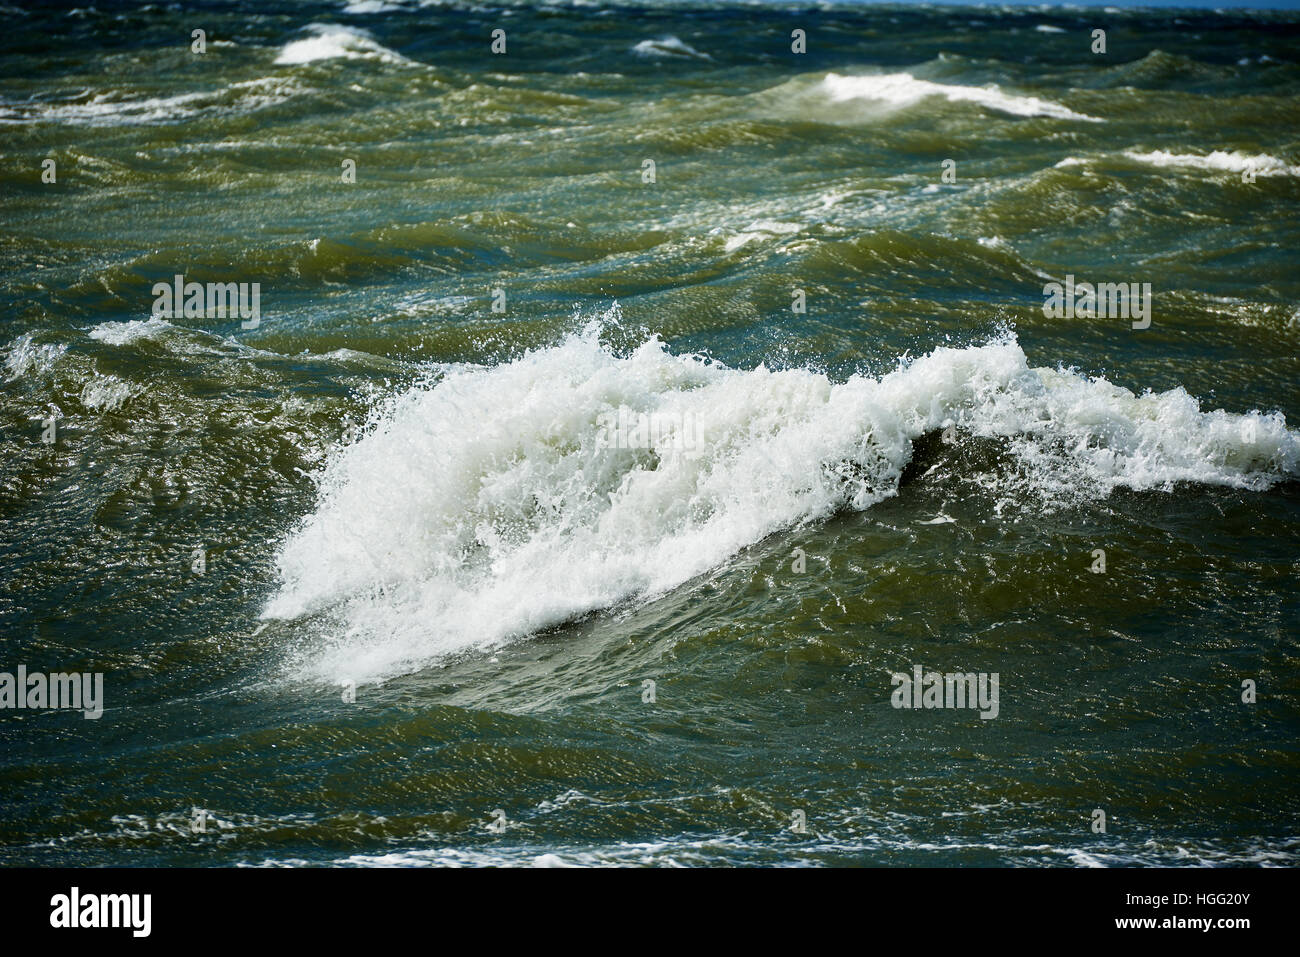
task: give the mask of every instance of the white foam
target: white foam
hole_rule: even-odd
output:
[[[151,317],[143,320],[115,321],[101,323],[90,329],[88,333],[89,337],[109,345],[118,346],[126,345],[144,339],[150,339],[158,337],[177,328],[162,318]]]
[[[448,655],[489,647],[630,600],[654,597],[716,566],[771,533],[822,518],[841,508],[865,509],[894,494],[916,437],[949,424],[978,435],[1004,438],[1018,466],[990,479],[1008,501],[1068,501],[1105,495],[1117,487],[1151,489],[1186,480],[1259,490],[1298,472],[1300,434],[1288,430],[1281,415],[1204,413],[1184,390],[1138,396],[1105,380],[1029,366],[1014,337],[963,349],[941,348],[878,379],[858,375],[841,384],[811,371],[733,370],[696,357],[672,355],[656,340],[623,357],[606,349],[592,330],[495,368],[455,366],[435,385],[415,388],[392,400],[363,439],[332,455],[323,473],[317,508],[285,542],[278,556],[280,584],[263,617],[290,619],[319,613],[324,636],[290,664],[299,678],[369,682],[424,667]],[[703,437],[703,453],[681,455],[667,436],[659,449],[606,448],[600,418],[621,409],[695,423]]]
[[[641,41],[632,47],[632,51],[638,55],[643,56],[665,58],[693,58],[707,60],[712,60],[710,56],[692,47],[676,36],[669,35],[661,38]]]
[[[343,9],[344,13],[356,15],[403,11],[408,9],[401,4],[388,2],[384,0],[354,0],[345,5]]]
[[[80,395],[81,404],[89,409],[99,411],[117,411],[139,391],[139,388],[112,375],[96,375],[86,383]]]
[[[1159,150],[1149,152],[1125,151],[1123,155],[1130,159],[1160,167],[1186,167],[1208,171],[1240,173],[1252,169],[1256,175],[1264,176],[1275,175],[1300,176],[1300,166],[1292,166],[1279,159],[1268,154],[1249,154],[1238,151],[1224,151],[1216,150],[1204,155],[1198,154],[1175,153]]]
[[[280,65],[297,65],[335,58],[358,59],[372,59],[391,64],[415,65],[412,61],[376,42],[368,31],[362,29],[333,24],[310,24],[305,29],[310,35],[304,38],[291,41],[284,46],[274,62]]]
[[[770,239],[779,236],[786,236],[798,233],[802,229],[801,224],[774,220],[760,220],[752,223],[743,230],[725,240],[724,251],[729,253],[744,246],[753,241],[758,240]]]
[[[919,79],[907,73],[867,75],[843,75],[829,72],[822,82],[822,88],[834,103],[853,99],[877,102],[894,109],[910,107],[929,97],[941,96],[951,102],[970,102],[1008,114],[1027,117],[1039,116],[1102,123],[1100,119],[1075,112],[1062,105],[1032,96],[1019,96],[1005,93],[994,84],[979,87],[945,84]]]
[[[1300,176],[1300,166],[1291,166],[1284,161],[1268,154],[1249,154],[1238,151],[1213,151],[1207,154],[1177,153],[1161,150],[1150,151],[1126,150],[1121,155],[1127,159],[1162,168],[1183,168],[1211,172],[1241,173],[1252,169],[1257,176],[1277,175]],[[1109,157],[1103,156],[1067,156],[1055,164],[1056,168],[1089,166]]]
[[[0,123],[23,123],[54,122],[78,126],[114,126],[137,125],[183,120],[206,114],[228,112],[252,112],[284,102],[308,90],[291,79],[267,77],[237,82],[215,91],[202,91],[163,97],[123,98],[117,91],[100,93],[82,103],[0,103]]]
[[[5,366],[9,374],[8,381],[13,381],[34,372],[39,376],[48,372],[68,348],[63,344],[38,344],[34,343],[32,334],[23,334],[8,344]]]

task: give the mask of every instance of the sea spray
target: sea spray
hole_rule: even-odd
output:
[[[701,574],[776,531],[824,518],[840,509],[863,510],[895,494],[919,436],[955,424],[967,434],[1003,440],[1022,470],[1006,479],[1050,506],[1104,496],[1115,488],[1152,489],[1189,481],[1260,490],[1298,472],[1300,439],[1278,415],[1207,413],[1183,389],[1139,396],[1106,380],[1063,370],[1033,369],[1010,332],[982,345],[937,349],[877,379],[859,374],[839,383],[805,370],[733,369],[694,355],[674,355],[655,337],[621,355],[603,343],[596,326],[493,367],[453,367],[439,382],[401,394],[365,437],[338,452],[324,469],[317,508],[285,542],[278,557],[280,587],[263,612],[270,619],[325,614],[335,638],[303,668],[318,679],[382,680],[468,649],[485,648],[634,599],[653,598]],[[645,443],[611,443],[606,426],[618,413],[694,423],[700,444],[694,455],[681,455],[672,430],[647,431]]]

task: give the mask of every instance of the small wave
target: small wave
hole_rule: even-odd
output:
[[[1136,162],[1163,168],[1183,168],[1211,172],[1241,173],[1251,169],[1258,176],[1300,176],[1300,166],[1292,166],[1269,154],[1249,154],[1238,151],[1214,151],[1207,154],[1175,153],[1162,150],[1148,151],[1128,150],[1118,154],[1108,154],[1097,156],[1068,156],[1055,163],[1056,168],[1084,167],[1114,161],[1117,156]]]
[[[165,320],[154,317],[144,320],[114,321],[101,323],[88,331],[89,337],[108,345],[119,346],[130,344],[139,340],[155,338],[177,328]]]
[[[1160,167],[1184,167],[1209,171],[1241,173],[1251,169],[1258,175],[1275,175],[1300,176],[1300,166],[1292,166],[1268,154],[1248,154],[1237,151],[1214,151],[1206,155],[1173,153],[1161,150],[1151,152],[1125,151],[1123,155],[1132,160]]]
[[[137,387],[114,376],[97,375],[86,383],[80,395],[81,404],[88,409],[99,411],[117,411],[140,391]]]
[[[213,113],[243,113],[255,111],[284,102],[309,90],[289,78],[267,77],[231,84],[218,90],[188,93],[165,97],[123,98],[117,91],[100,93],[82,103],[16,102],[0,102],[0,123],[14,124],[51,122],[83,126],[120,126],[175,122]]]
[[[670,35],[657,39],[643,40],[632,47],[632,51],[639,56],[665,58],[692,58],[706,60],[713,59],[709,55],[697,50],[677,37]]]
[[[68,348],[63,344],[38,344],[34,342],[32,334],[24,334],[9,344],[5,358],[5,367],[9,373],[8,381],[13,381],[24,377],[31,373],[42,375],[49,371]]]
[[[1203,62],[1182,54],[1171,54],[1159,49],[1154,49],[1140,59],[1118,64],[1105,69],[1103,86],[1117,87],[1158,88],[1190,82],[1216,82],[1229,79],[1234,71],[1221,65]]]
[[[335,58],[358,59],[373,59],[389,64],[417,65],[410,60],[376,42],[368,31],[362,29],[332,24],[311,24],[304,28],[310,35],[301,39],[290,41],[283,47],[274,62],[278,65],[298,65]]]
[[[353,0],[344,6],[342,13],[357,15],[404,11],[409,8],[397,3],[387,2],[387,0]]]
[[[995,85],[980,87],[945,84],[919,79],[908,73],[868,75],[842,75],[829,72],[822,82],[822,88],[832,101],[864,100],[882,103],[896,109],[908,108],[928,98],[941,96],[951,102],[972,102],[984,107],[1017,116],[1040,117],[1097,122],[1103,122],[1098,118],[1078,113],[1054,102],[1030,96],[1019,96],[1005,93]]]
[[[319,614],[328,637],[290,666],[307,679],[374,681],[413,671],[447,656],[500,644],[624,602],[655,597],[717,566],[770,534],[848,509],[864,510],[896,494],[918,437],[952,424],[971,434],[1004,441],[1018,466],[1005,477],[1004,497],[1068,504],[1100,498],[1119,487],[1170,490],[1177,481],[1262,489],[1300,473],[1300,433],[1289,431],[1281,415],[1206,413],[1183,389],[1139,396],[1104,379],[1028,366],[1024,352],[1010,335],[983,346],[938,349],[878,379],[858,375],[839,385],[815,371],[734,370],[700,357],[673,355],[655,338],[626,355],[615,355],[592,328],[559,344],[494,367],[456,366],[439,381],[395,397],[362,440],[333,453],[322,476],[318,507],[284,543],[278,557],[280,587],[264,611],[265,618],[292,619]],[[686,454],[666,435],[636,447],[613,447],[601,437],[619,412],[688,424],[697,454]]]
[[[762,220],[752,223],[742,231],[728,237],[725,242],[724,251],[730,253],[754,241],[770,239],[781,236],[788,236],[799,233],[802,227],[797,223],[769,220]]]

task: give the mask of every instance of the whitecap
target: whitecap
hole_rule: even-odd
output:
[[[469,650],[485,649],[626,601],[651,599],[717,566],[769,535],[846,509],[863,510],[896,494],[916,438],[952,422],[965,434],[1000,440],[1016,462],[993,491],[1009,501],[1067,504],[1103,497],[1115,488],[1170,489],[1178,481],[1263,489],[1300,473],[1300,433],[1288,430],[1281,414],[1206,412],[1183,389],[1144,395],[1070,371],[1031,368],[1014,337],[965,348],[940,348],[878,379],[859,375],[839,384],[808,370],[731,369],[694,355],[673,355],[656,339],[623,356],[611,351],[590,331],[496,367],[454,366],[437,382],[394,397],[361,440],[332,452],[322,475],[318,504],[278,550],[279,586],[263,617],[287,619],[322,614],[323,639],[290,664],[300,678],[376,682]],[[642,447],[612,447],[600,438],[619,411],[693,423],[700,440],[694,455],[663,436]]]
[[[658,39],[650,39],[639,42],[632,47],[632,52],[641,56],[667,58],[693,58],[707,60],[712,60],[710,56],[692,47],[676,36],[669,35]]]
[[[1300,176],[1300,166],[1292,166],[1269,154],[1248,154],[1244,152],[1215,150],[1207,154],[1177,153],[1161,150],[1148,152],[1125,151],[1123,155],[1130,159],[1159,167],[1183,167],[1215,172],[1241,173],[1251,169],[1256,175],[1264,176],[1279,175]]]
[[[114,376],[108,375],[96,375],[85,384],[80,395],[80,401],[84,407],[97,411],[117,411],[139,392],[139,388]]]
[[[252,112],[284,102],[309,90],[292,80],[278,77],[266,77],[231,84],[218,90],[193,92],[164,97],[124,97],[120,91],[101,92],[82,102],[0,102],[0,123],[29,123],[52,122],[78,126],[128,126],[181,121],[208,114]]]
[[[8,380],[12,381],[31,374],[42,375],[50,371],[59,358],[67,351],[66,344],[35,344],[32,334],[23,334],[8,345],[5,360],[5,367],[9,373]]]
[[[143,339],[153,339],[177,328],[165,320],[157,317],[152,317],[143,320],[115,321],[101,323],[90,329],[87,334],[91,338],[108,345],[119,346],[130,344]]]
[[[278,65],[298,65],[336,58],[355,59],[372,59],[391,64],[416,65],[412,61],[376,42],[367,30],[334,24],[313,23],[304,28],[310,35],[286,43],[274,61]]]
[[[1078,113],[1062,105],[1036,97],[1007,94],[994,84],[979,87],[945,84],[919,79],[907,73],[864,75],[844,75],[828,73],[820,86],[832,102],[855,100],[872,101],[896,110],[913,106],[928,98],[942,97],[950,102],[969,102],[1004,113],[1026,117],[1043,117],[1094,122],[1103,122],[1098,118]]]

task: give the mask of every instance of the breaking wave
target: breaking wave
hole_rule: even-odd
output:
[[[649,39],[639,42],[632,47],[632,52],[640,56],[660,58],[685,58],[707,60],[713,59],[675,36],[670,35],[656,39]]]
[[[1006,93],[994,84],[979,87],[940,83],[916,78],[908,73],[869,75],[844,75],[828,73],[820,86],[833,102],[864,100],[882,104],[892,109],[905,109],[933,97],[941,97],[951,102],[968,102],[1011,115],[1026,117],[1042,117],[1093,122],[1103,122],[1098,118],[1075,112],[1060,104],[1032,96],[1023,96]]]
[[[286,102],[296,96],[312,92],[291,78],[265,77],[251,80],[235,82],[216,90],[192,92],[164,97],[135,97],[118,90],[100,92],[80,102],[0,101],[0,124],[60,123],[72,126],[100,127],[145,125],[178,122],[205,116],[249,113]]]
[[[815,371],[736,370],[696,355],[674,355],[656,338],[623,355],[603,344],[595,324],[559,344],[493,367],[453,366],[436,380],[389,400],[364,437],[334,454],[323,472],[317,508],[285,542],[278,555],[280,586],[262,615],[275,620],[320,615],[328,638],[293,668],[308,679],[375,681],[416,670],[456,653],[493,646],[631,600],[655,597],[714,567],[766,536],[847,509],[864,510],[896,493],[918,437],[948,427],[1004,442],[1034,495],[1074,501],[1103,497],[1116,488],[1169,490],[1179,481],[1261,490],[1298,474],[1300,433],[1288,430],[1281,414],[1206,412],[1182,389],[1143,395],[1073,371],[1031,368],[1013,334],[967,348],[941,347],[877,379],[859,374],[840,384]],[[700,442],[690,453],[670,427],[642,448],[611,447],[605,428],[619,412],[690,425]]]
[[[1207,154],[1177,153],[1164,150],[1143,151],[1137,150],[1126,150],[1121,153],[1086,157],[1069,156],[1054,164],[1058,168],[1085,166],[1103,163],[1114,163],[1119,156],[1129,161],[1162,168],[1180,168],[1204,172],[1239,173],[1251,170],[1257,175],[1266,176],[1277,175],[1300,176],[1300,166],[1293,166],[1269,154],[1250,154],[1239,151],[1214,150]]]
[[[371,59],[390,64],[414,65],[412,61],[376,42],[367,30],[332,24],[312,24],[305,28],[309,35],[303,38],[291,41],[283,47],[274,62],[279,65],[297,65],[335,58],[356,59]]]

